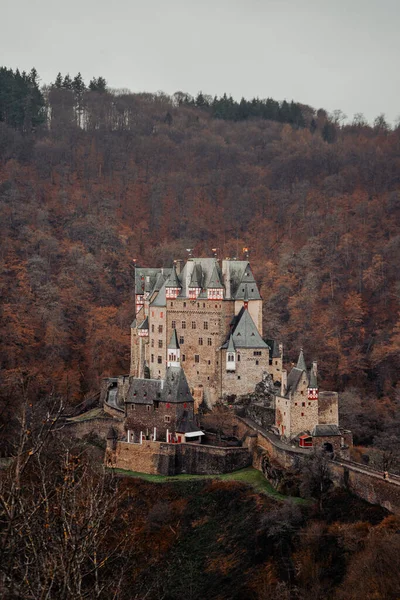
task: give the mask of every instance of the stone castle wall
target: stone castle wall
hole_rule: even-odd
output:
[[[237,349],[236,356],[236,370],[232,372],[226,372],[226,350],[222,350],[222,367],[221,371],[222,381],[222,388],[226,397],[244,395],[254,392],[255,384],[262,380],[264,371],[269,371],[269,349]]]
[[[207,446],[199,444],[170,444],[163,442],[157,442],[143,441],[142,445],[123,442],[117,442],[115,451],[107,448],[105,460],[106,465],[142,473],[167,475],[171,476],[186,473],[204,475],[216,475],[233,471],[251,465],[252,461],[250,451],[246,448],[230,448]]]

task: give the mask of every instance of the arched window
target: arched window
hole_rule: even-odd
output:
[[[228,362],[234,362],[235,360],[234,354],[233,353],[229,353],[228,356]]]

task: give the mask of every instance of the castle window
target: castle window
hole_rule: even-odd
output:
[[[275,361],[275,365],[277,366],[278,365],[278,361]]]
[[[186,307],[186,302],[183,302],[183,307]]]
[[[195,354],[194,357],[195,363],[199,363],[200,361],[200,356],[197,354]]]
[[[305,407],[305,402],[302,402],[302,407]]]
[[[311,402],[308,402],[308,406],[311,406]]]
[[[256,365],[259,365],[259,360],[256,360]]]
[[[186,359],[185,354],[182,354],[181,360],[183,361],[181,362],[185,362]]]
[[[208,365],[212,364],[211,363],[210,359],[209,361],[208,359]]]
[[[159,325],[158,328],[158,332],[161,333],[163,332],[163,325]]]
[[[167,423],[170,423],[171,417],[169,415],[165,415],[164,417],[164,421]]]
[[[239,362],[241,360],[239,352],[237,356],[237,361]]]
[[[203,344],[203,338],[199,338],[198,342],[201,347]]]
[[[176,322],[174,319],[171,324],[172,329],[176,329]]]
[[[207,338],[207,345],[210,346],[212,345],[212,338]]]
[[[163,347],[163,340],[159,339],[158,342],[158,347],[161,348]]]
[[[163,318],[163,312],[160,313],[160,318]]]
[[[255,356],[261,356],[262,354],[262,352],[260,351],[254,351],[253,354]]]
[[[200,303],[197,303],[197,307],[199,308],[200,307]]]
[[[151,327],[151,332],[154,333],[154,328],[155,330],[154,325],[155,324],[152,324]]]
[[[228,356],[228,362],[234,362],[235,360],[234,354],[233,353],[229,353]]]
[[[240,375],[236,378],[239,380],[241,379]]]
[[[304,416],[304,412],[301,412],[301,416]]]
[[[205,308],[205,303],[203,303],[203,308]]]
[[[154,339],[151,339],[151,347],[154,347]]]
[[[196,322],[192,321],[191,325],[192,329],[196,329]]]
[[[185,337],[181,336],[179,338],[179,343],[180,345],[184,344],[184,338]]]
[[[302,389],[301,391],[301,395],[304,395],[304,391]]]
[[[209,323],[208,322],[204,322],[203,325],[204,330],[208,330],[209,326]]]
[[[252,287],[251,292],[254,292],[254,289]]]
[[[154,311],[151,311],[151,316],[154,317]]]
[[[154,410],[160,409],[159,408],[159,401],[154,401]]]
[[[147,411],[150,412],[151,406],[152,405],[146,405]]]
[[[162,356],[158,356],[157,359],[158,364],[162,364]]]
[[[151,357],[151,362],[154,363],[154,354],[152,354]]]
[[[186,321],[182,321],[182,329],[186,329]]]
[[[299,403],[295,402],[295,406],[297,406],[297,404]]]
[[[172,307],[173,307],[173,303],[171,300],[170,305]]]

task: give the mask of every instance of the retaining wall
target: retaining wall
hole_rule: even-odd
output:
[[[151,474],[174,475],[185,473],[205,475],[215,475],[229,472],[252,465],[252,459],[251,454],[247,448],[226,448],[207,446],[199,444],[172,444],[161,442],[143,441],[142,445],[123,442],[117,442],[115,451],[107,447],[105,460],[106,464],[118,468]]]

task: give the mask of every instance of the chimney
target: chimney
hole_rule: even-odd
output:
[[[313,361],[312,365],[312,369],[313,373],[315,376],[316,378],[317,376],[317,361]]]
[[[181,273],[183,261],[182,259],[178,259],[174,261],[177,275],[179,275]]]

